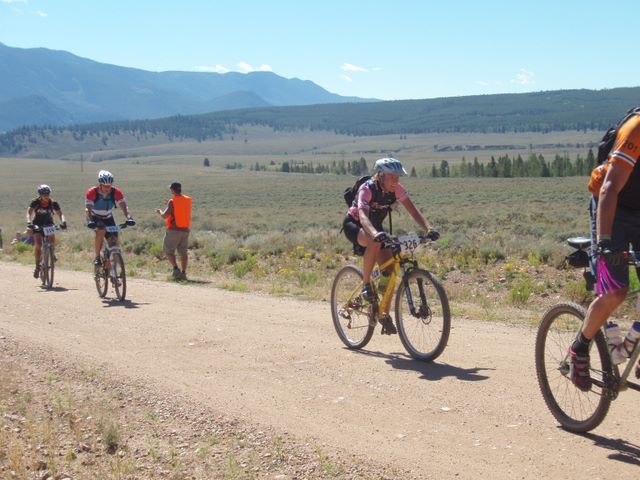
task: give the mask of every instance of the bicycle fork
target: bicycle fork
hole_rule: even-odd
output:
[[[416,309],[407,276],[403,276],[403,285],[407,302],[412,316],[423,319],[427,319],[431,317],[431,311],[428,305],[423,281],[422,277],[417,279],[418,291],[420,299],[420,305],[418,309]]]

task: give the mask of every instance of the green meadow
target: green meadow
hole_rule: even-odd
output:
[[[321,133],[269,134],[255,128],[239,138],[206,142],[180,142],[145,147],[143,152],[126,145],[111,150],[66,154],[64,159],[0,158],[0,220],[5,248],[0,258],[33,263],[30,248],[12,249],[8,244],[15,231],[24,229],[26,210],[38,184],[50,183],[71,227],[59,235],[60,267],[90,271],[93,232],[84,227],[84,190],[94,183],[99,169],[112,171],[138,224],[122,234],[129,275],[167,280],[169,268],[162,254],[163,221],[153,210],[163,206],[171,180],[181,180],[184,192],[194,198],[189,277],[222,288],[327,299],[333,275],[345,263],[357,261],[339,228],[346,209],[341,192],[354,181],[354,177],[334,174],[298,174],[277,172],[282,161],[311,161],[321,163],[358,160],[363,155],[369,165],[389,151],[421,173],[443,159],[453,162],[478,156],[483,162],[492,155],[517,155],[518,150],[505,150],[503,145],[539,145],[537,152],[550,159],[557,153],[586,155],[585,141],[598,139],[599,133],[565,132],[556,134],[464,135],[421,136],[350,137]],[[579,272],[559,268],[567,252],[566,237],[588,232],[586,177],[546,178],[431,178],[422,174],[402,181],[431,224],[442,233],[442,239],[420,252],[419,261],[443,278],[452,299],[473,305],[490,317],[492,308],[501,304],[516,307],[547,302],[558,296],[586,300]],[[434,151],[434,145],[482,144],[503,146],[482,152]],[[393,216],[394,233],[412,231],[414,223],[404,211]],[[250,169],[256,163],[267,166],[266,172]],[[89,161],[98,157],[119,157],[113,160]],[[209,158],[211,167],[203,167],[204,158]],[[224,168],[230,164],[239,164],[242,168]],[[88,273],[87,288],[94,288]],[[554,149],[551,144],[561,144],[563,149]]]

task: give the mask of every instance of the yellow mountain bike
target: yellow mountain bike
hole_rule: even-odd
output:
[[[346,266],[337,273],[333,283],[331,295],[331,305],[333,322],[339,338],[349,349],[361,349],[370,341],[380,317],[392,300],[393,294],[397,285],[397,292],[395,300],[395,318],[400,338],[405,348],[413,358],[424,361],[432,361],[438,357],[446,347],[450,332],[451,322],[449,304],[444,288],[430,272],[419,268],[413,254],[418,246],[429,241],[427,235],[414,233],[392,238],[382,244],[383,248],[389,248],[393,256],[373,272],[372,281],[374,300],[368,303],[360,293],[363,285],[361,270],[354,266]],[[385,271],[388,267],[393,267],[386,286],[382,292],[379,271]],[[378,300],[379,293],[383,297]]]

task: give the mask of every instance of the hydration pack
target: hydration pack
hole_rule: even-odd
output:
[[[640,107],[634,107],[628,111],[623,119],[619,121],[616,125],[607,130],[600,141],[598,146],[597,165],[592,171],[588,184],[589,191],[596,197],[598,196],[608,169],[608,162],[609,156],[614,146],[616,138],[620,128],[630,119],[635,116],[640,114]]]

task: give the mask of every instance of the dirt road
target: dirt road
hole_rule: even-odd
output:
[[[419,478],[478,478],[485,475],[495,479],[532,478],[604,478],[627,479],[640,478],[640,422],[637,414],[640,397],[632,392],[620,395],[604,423],[590,435],[578,436],[561,431],[547,410],[538,391],[533,361],[534,329],[499,324],[454,319],[450,342],[443,355],[434,364],[424,364],[408,359],[398,338],[376,334],[365,352],[345,350],[333,330],[328,304],[267,296],[222,291],[203,284],[182,285],[134,279],[129,282],[128,300],[125,304],[99,299],[87,272],[59,271],[54,291],[43,291],[31,276],[31,268],[4,262],[0,263],[0,334],[26,344],[37,344],[88,365],[106,365],[125,377],[156,383],[168,391],[186,394],[206,407],[257,425],[266,425],[349,456],[353,454],[411,471]]]

